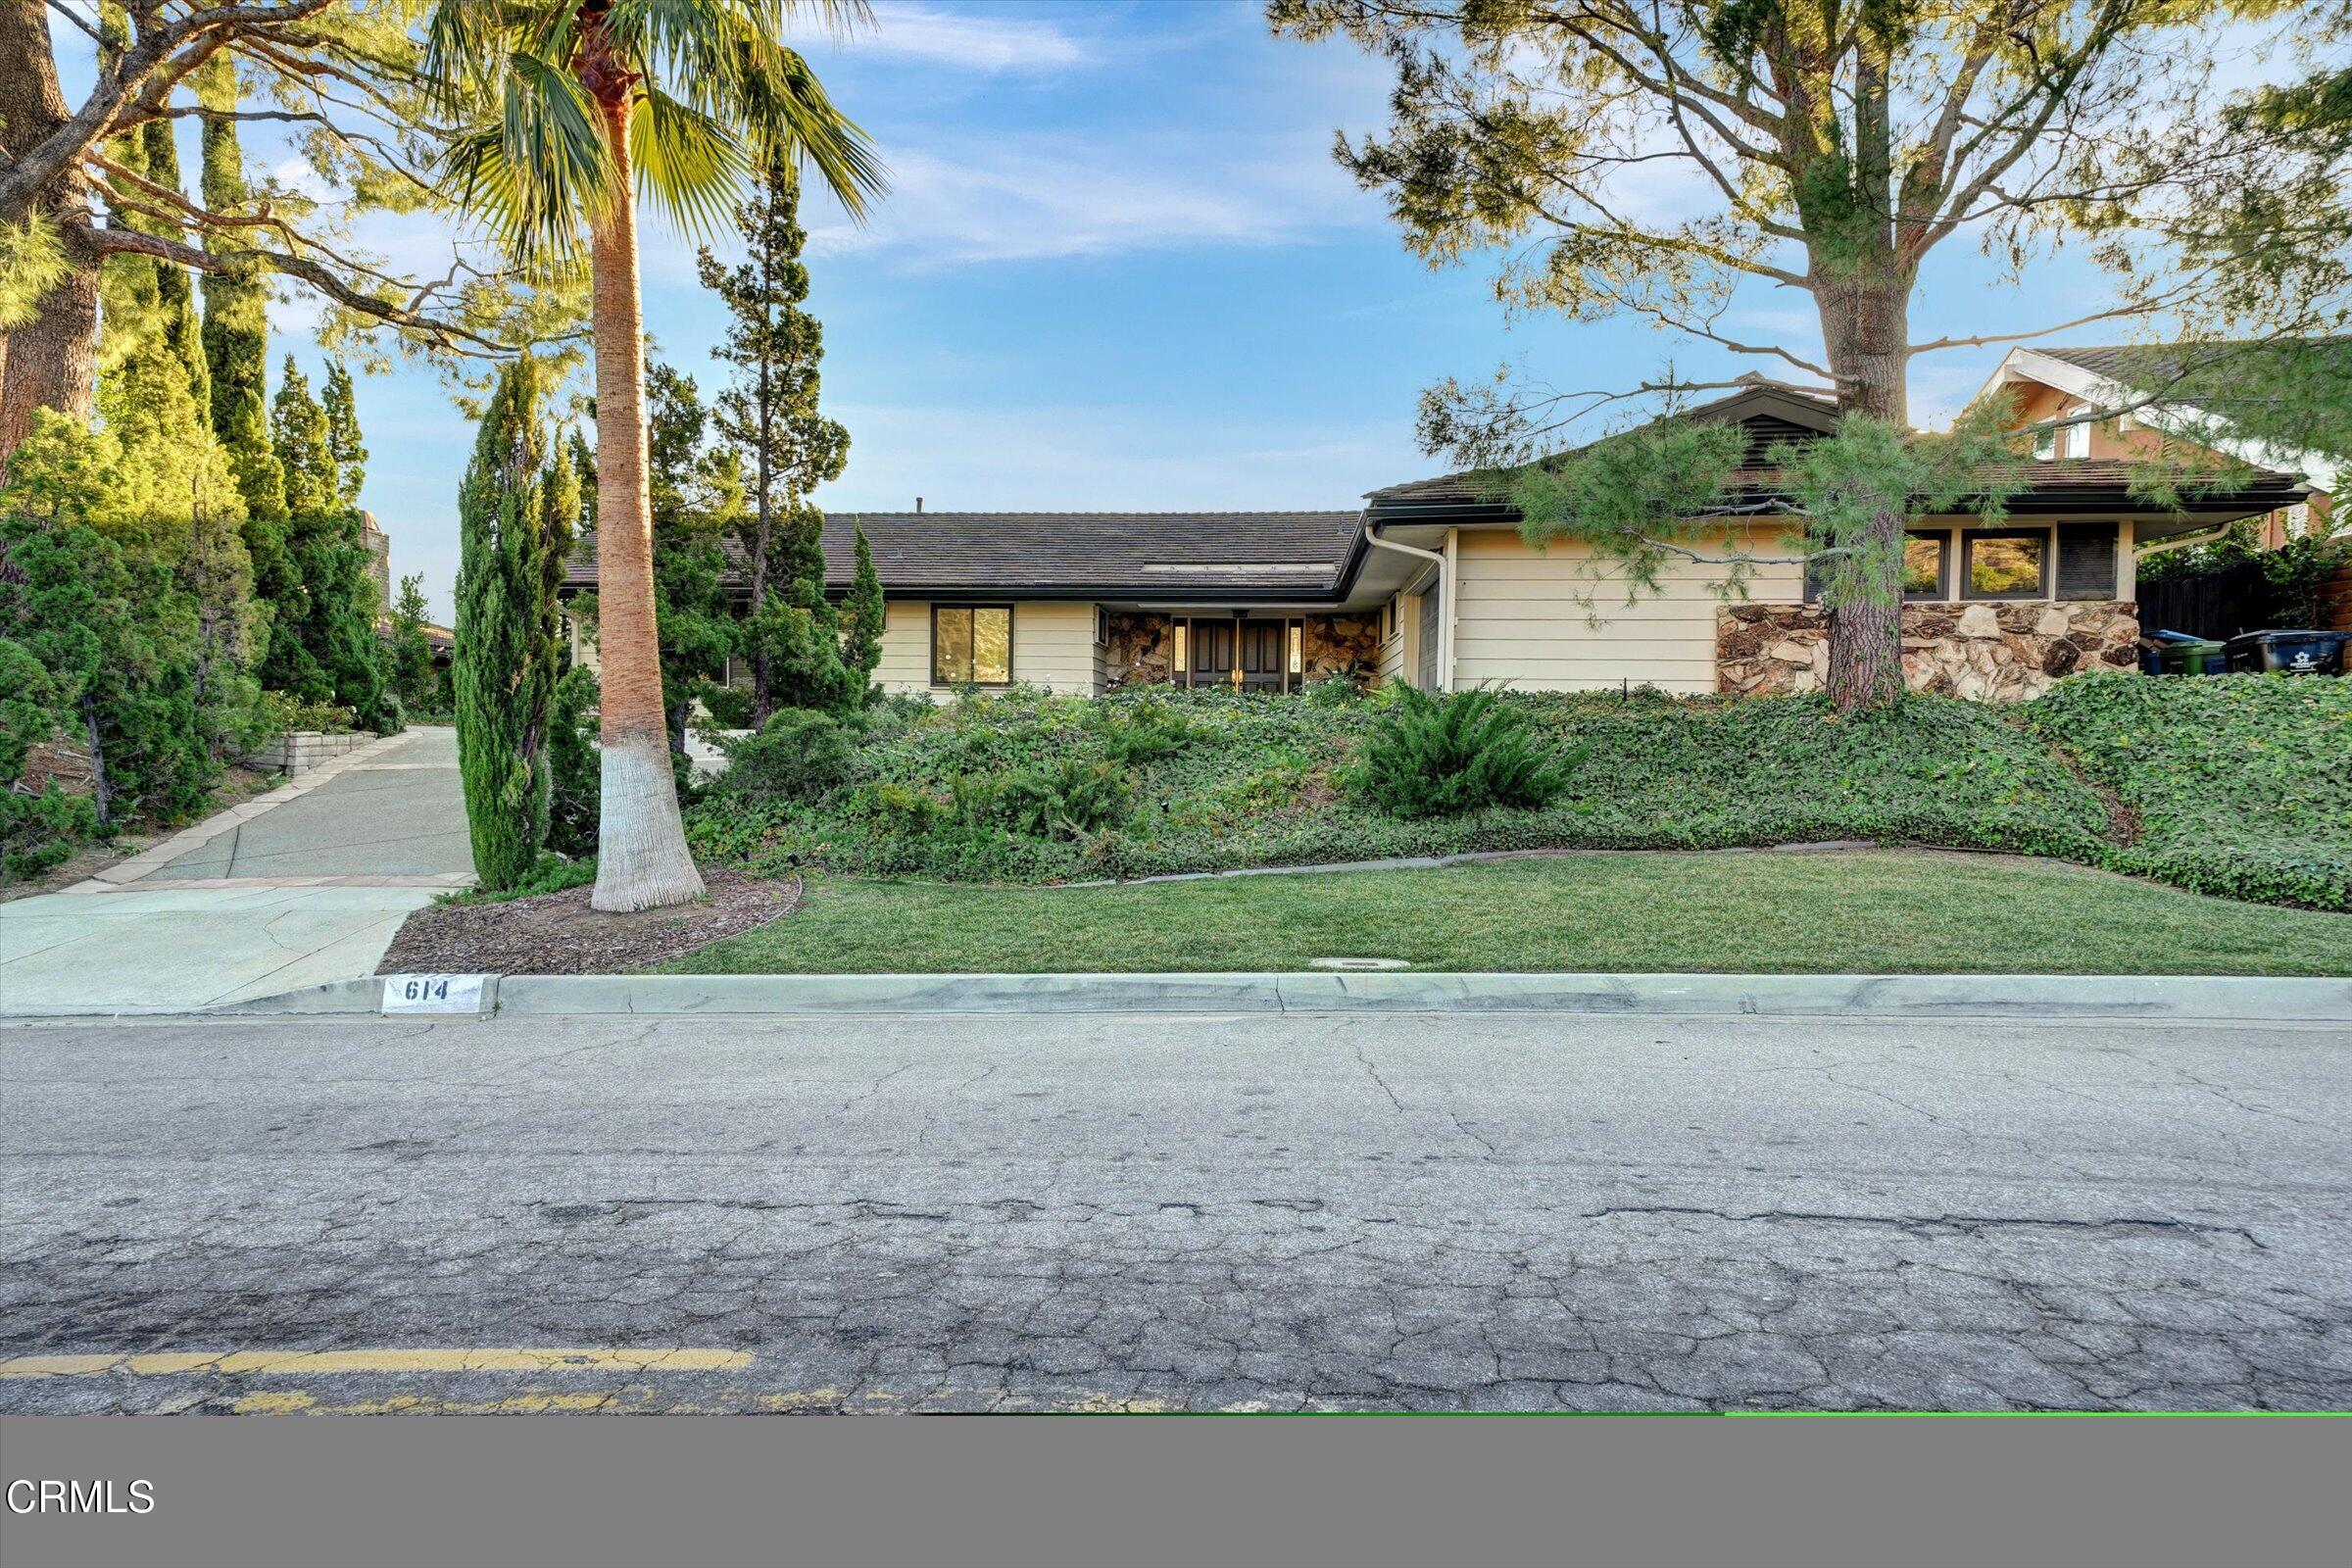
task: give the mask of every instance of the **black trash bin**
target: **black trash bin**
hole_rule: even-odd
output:
[[[2232,672],[2265,672],[2340,675],[2345,672],[2347,646],[2352,644],[2352,632],[2314,630],[2272,629],[2245,633],[2228,640],[2228,668]]]

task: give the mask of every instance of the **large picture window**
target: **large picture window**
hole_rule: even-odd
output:
[[[1963,598],[1979,600],[2029,600],[2048,597],[2048,535],[2044,531],[1969,533],[1964,536]]]
[[[1912,534],[1906,537],[1904,553],[1902,590],[1904,599],[1934,601],[1946,598],[1946,559],[1948,551],[1948,536],[1936,534]]]
[[[934,684],[999,686],[1010,684],[1012,676],[1012,608],[1007,605],[980,606],[933,606],[932,646],[932,680]]]

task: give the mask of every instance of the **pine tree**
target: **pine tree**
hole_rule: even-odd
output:
[[[838,710],[855,702],[861,686],[841,662],[839,618],[826,596],[820,512],[805,500],[809,491],[843,472],[850,441],[843,425],[818,414],[822,325],[801,307],[810,285],[801,255],[807,236],[797,221],[798,178],[794,163],[779,157],[768,164],[753,197],[736,211],[749,260],[733,269],[722,268],[707,248],[699,254],[698,270],[703,285],[716,292],[733,317],[728,337],[713,354],[735,369],[729,385],[714,403],[713,421],[721,438],[739,452],[749,475],[750,503],[739,536],[750,576],[751,608],[744,635],[753,675],[755,717],[760,723],[779,706]]]
[[[461,768],[474,863],[482,888],[512,888],[533,870],[549,832],[550,789],[548,744],[560,648],[556,595],[580,503],[574,467],[561,456],[550,462],[541,410],[545,374],[535,361],[524,357],[507,366],[492,396],[460,492],[461,563],[456,591],[456,646],[453,671]]]
[[[860,703],[870,703],[878,691],[872,679],[880,662],[886,615],[885,598],[866,536],[861,527],[855,530],[855,576],[841,614],[844,630],[841,659],[859,694]]]
[[[739,523],[745,510],[744,485],[730,454],[712,454],[707,443],[708,416],[693,379],[657,364],[648,368],[650,489],[658,637],[672,754],[684,755],[687,720],[696,702],[724,677],[727,659],[737,646],[740,632],[725,590],[726,560],[721,540],[729,528]]]
[[[362,440],[352,379],[342,360],[330,358],[323,387],[323,407],[327,435],[327,450],[336,466],[339,503],[344,511],[358,511],[368,452]]]
[[[257,581],[266,601],[281,576],[276,522],[287,514],[282,476],[270,439],[266,380],[268,289],[258,270],[249,270],[206,273],[202,283],[204,305],[202,343],[209,373],[211,421],[216,436],[228,453],[249,519],[246,542],[255,559]],[[199,98],[203,108],[201,190],[208,210],[240,211],[248,199],[236,120],[224,118],[237,110],[238,90],[231,58],[223,52],[198,73]],[[220,249],[226,243],[207,236],[208,248]]]

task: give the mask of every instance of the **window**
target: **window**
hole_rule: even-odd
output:
[[[2043,429],[2034,433],[2033,455],[2038,461],[2048,461],[2056,457],[2057,432],[2053,429]]]
[[[1902,593],[1907,600],[1940,600],[1946,597],[1945,572],[1948,538],[1942,535],[1913,534],[1907,536],[1904,551]]]
[[[1302,622],[1293,621],[1288,626],[1288,672],[1293,678],[1302,674]]]
[[[2071,459],[2087,459],[2090,455],[2091,427],[2087,422],[2066,425],[2060,433],[2060,448],[2064,457]],[[2080,405],[2069,412],[2070,416],[2079,417],[2091,412],[2089,405]]]
[[[932,682],[941,685],[1007,685],[1011,679],[1012,607],[999,606],[933,606]]]
[[[1173,653],[1171,670],[1171,679],[1190,686],[1189,640],[1189,621],[1177,620],[1173,629]]]
[[[2048,534],[2037,532],[1966,533],[1963,568],[1964,598],[2017,600],[2043,598],[2047,594]]]

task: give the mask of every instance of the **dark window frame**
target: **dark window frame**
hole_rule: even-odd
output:
[[[933,687],[950,689],[967,685],[987,689],[1005,689],[1015,682],[1017,668],[1015,648],[1016,630],[1015,605],[1008,602],[935,603],[930,606],[930,676]],[[1000,681],[986,681],[969,678],[959,680],[942,675],[939,619],[942,611],[964,612],[973,614],[990,610],[1002,610],[1005,616],[1005,656],[1006,679]],[[973,659],[967,642],[966,668],[972,667]]]
[[[1956,592],[1958,602],[2000,603],[2026,603],[2048,600],[2053,597],[2053,575],[2056,568],[2055,531],[2048,527],[2026,527],[1963,531]],[[2000,593],[1977,593],[1973,587],[1974,555],[1978,542],[2002,539],[2028,539],[2037,542],[2040,554],[2037,581],[2031,591]]]
[[[1906,552],[1914,541],[1932,543],[1937,548],[1936,584],[1934,590],[1926,592],[1904,591],[1901,598],[1907,603],[1931,603],[1951,602],[1953,550],[1951,533],[1947,530],[1906,530],[1904,541]]]

